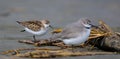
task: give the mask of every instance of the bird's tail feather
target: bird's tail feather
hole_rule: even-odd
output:
[[[20,32],[25,32],[25,30],[21,30]]]

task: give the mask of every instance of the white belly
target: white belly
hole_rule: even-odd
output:
[[[90,34],[90,29],[89,31],[82,33],[77,37],[76,38],[64,39],[63,38],[63,42],[67,45],[80,45],[80,44],[85,42],[88,38]]]
[[[33,31],[27,28],[25,28],[26,31],[33,34],[38,35],[42,35],[46,33],[48,29],[42,29],[39,31]]]

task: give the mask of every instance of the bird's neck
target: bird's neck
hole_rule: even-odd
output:
[[[49,24],[43,24],[44,28],[50,27],[49,26]]]

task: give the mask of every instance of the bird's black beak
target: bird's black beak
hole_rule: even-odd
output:
[[[55,29],[50,25],[48,26],[52,29]]]
[[[91,24],[90,23],[91,27],[98,28],[98,26]]]

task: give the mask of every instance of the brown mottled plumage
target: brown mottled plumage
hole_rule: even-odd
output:
[[[27,27],[27,28],[32,30],[33,31],[38,31],[42,29],[40,28],[44,28],[43,22],[45,24],[49,24],[49,21],[47,20],[32,20],[30,21],[24,21],[22,22],[18,21],[16,22],[22,25],[22,26]]]
[[[36,35],[42,35],[46,33],[49,28],[47,27],[51,27],[52,29],[52,26],[48,23],[51,23],[47,20],[33,20],[29,21],[25,21],[19,22],[21,21],[15,21],[18,23],[22,25],[22,27],[23,25],[25,30],[22,31],[26,31],[33,34],[34,43],[35,42],[37,42],[35,36]]]

